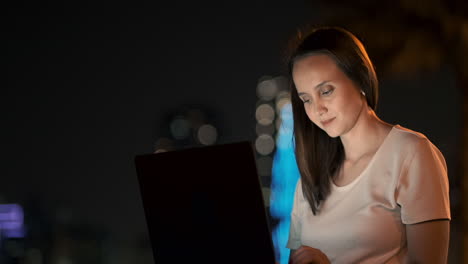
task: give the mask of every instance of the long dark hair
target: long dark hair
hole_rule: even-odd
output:
[[[296,88],[292,78],[292,71],[296,60],[305,56],[316,54],[324,54],[332,58],[342,72],[360,88],[364,91],[367,103],[372,109],[376,109],[378,98],[378,80],[373,66],[362,43],[351,33],[343,28],[335,27],[321,27],[310,30],[307,34],[299,34],[295,40],[294,48],[288,57],[288,70],[289,74],[294,125],[295,154],[297,163],[301,176],[302,190],[311,207],[313,214],[317,213],[320,203],[326,199],[330,192],[331,182],[344,160],[344,149],[340,137],[332,138],[310,120],[305,112],[303,103],[298,96]]]

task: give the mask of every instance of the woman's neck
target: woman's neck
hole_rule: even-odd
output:
[[[341,141],[342,141],[345,153],[345,160],[352,162],[358,161],[362,156],[374,154],[382,143],[390,131],[393,126],[379,119],[373,110],[368,107],[365,107],[359,116],[353,128],[346,133],[340,136]]]

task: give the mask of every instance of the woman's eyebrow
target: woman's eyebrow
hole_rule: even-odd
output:
[[[315,88],[316,90],[320,88],[330,82],[331,81],[328,80],[324,81],[315,86]],[[306,92],[301,92],[297,94],[300,96],[304,95],[308,95],[308,93]]]
[[[324,81],[315,86],[315,89],[317,89],[323,86],[329,82],[331,81],[327,80],[325,81]]]

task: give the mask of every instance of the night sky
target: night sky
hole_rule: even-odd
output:
[[[256,87],[258,79],[264,75],[278,75],[281,70],[282,53],[287,39],[304,20],[305,15],[304,4],[248,4],[190,5],[175,3],[171,6],[84,6],[49,7],[39,6],[12,6],[8,11],[8,24],[3,37],[7,44],[3,63],[7,70],[7,84],[2,105],[2,168],[3,182],[0,186],[0,193],[4,201],[10,203],[33,200],[48,214],[56,215],[55,210],[60,210],[61,214],[79,221],[99,226],[117,236],[129,237],[145,234],[146,230],[133,161],[134,155],[152,152],[155,141],[165,130],[165,120],[170,113],[185,105],[196,105],[210,109],[219,125],[220,143],[255,139],[255,119]]]

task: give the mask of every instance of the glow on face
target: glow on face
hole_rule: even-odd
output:
[[[312,122],[323,130],[331,137],[335,137],[343,135],[353,128],[361,112],[364,103],[361,97],[360,88],[342,72],[336,64],[334,60],[327,55],[321,54],[307,56],[299,59],[294,63],[292,75],[298,94],[304,105],[304,109],[307,115]]]

